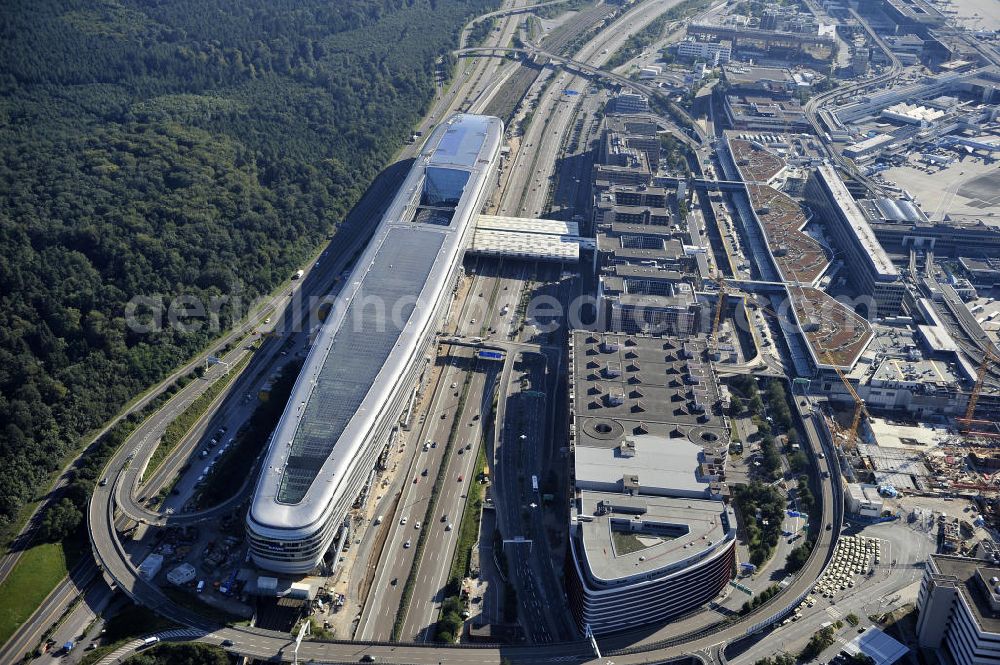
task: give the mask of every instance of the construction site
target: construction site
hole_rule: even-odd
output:
[[[811,165],[810,158],[796,149],[789,136],[781,134],[751,134],[729,131],[725,140],[733,167],[728,175],[745,185],[749,208],[743,210],[744,242],[753,244],[757,235],[773,259],[772,277],[782,282],[789,297],[780,307],[776,295],[751,297],[747,302],[784,321],[790,317],[781,308],[794,312],[794,324],[785,337],[803,339],[813,373],[808,390],[828,395],[831,401],[822,418],[842,451],[841,467],[848,480],[844,501],[851,519],[867,522],[902,519],[936,535],[939,552],[977,554],[992,540],[987,529],[1000,527],[1000,430],[991,418],[995,376],[1000,370],[993,353],[969,354],[962,336],[951,342],[951,335],[965,328],[965,306],[951,289],[940,297],[911,300],[901,315],[867,319],[850,303],[838,298],[846,261],[834,260],[843,251],[821,218],[814,220],[808,208],[799,201],[801,173]]]
[[[939,532],[938,549],[942,552],[978,556],[977,548],[985,541],[991,542],[988,529],[1000,528],[1000,451],[992,441],[968,437],[948,427],[864,416],[855,437],[851,438],[850,428],[831,415],[828,419],[843,447],[849,484],[847,490],[847,510],[853,519],[881,520],[904,519],[909,522],[920,522]]]

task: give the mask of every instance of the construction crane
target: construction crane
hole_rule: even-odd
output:
[[[711,332],[713,336],[718,334],[724,303],[726,296],[726,287],[724,278],[721,274],[715,279],[718,287],[718,293],[715,313]]]
[[[851,383],[832,357],[828,350],[825,355],[827,361],[834,370],[839,378],[846,388],[854,403],[854,411],[851,424],[846,433],[845,449],[852,450],[856,447],[856,442],[858,429],[862,415],[868,416],[869,415],[863,399],[859,396]],[[763,305],[759,305],[763,311],[776,317],[780,320],[781,317],[772,309]]]
[[[974,387],[970,395],[965,415],[962,421],[968,422],[972,421],[975,410],[982,388],[988,368],[990,362],[996,358],[990,349],[985,349],[984,355],[978,369]]]
[[[868,414],[865,404],[843,372],[835,363],[829,352],[827,352],[826,355],[827,362],[831,365],[846,388],[851,397],[854,402],[854,411],[851,424],[846,433],[845,449],[852,450],[856,447],[857,432],[863,413],[867,418]]]
[[[986,348],[981,362],[978,369],[975,384],[970,394],[965,416],[956,419],[960,425],[960,431],[964,434],[996,438],[1000,437],[1000,432],[996,431],[996,422],[979,420],[974,419],[975,411],[989,366],[991,362],[998,359],[990,348]],[[983,425],[993,427],[994,431],[982,431],[973,429],[973,425]]]

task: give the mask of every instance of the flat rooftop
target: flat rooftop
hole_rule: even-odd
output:
[[[733,138],[728,141],[733,160],[744,182],[758,182],[767,184],[784,170],[786,165],[784,159],[765,149],[762,145],[746,140]]]
[[[767,185],[749,184],[748,189],[751,203],[764,228],[766,240],[785,279],[789,281],[812,284],[823,274],[830,262],[823,247],[811,236],[802,230],[808,222],[801,206],[787,195]]]
[[[884,418],[872,418],[869,422],[869,427],[877,444],[881,448],[908,448],[914,446],[922,446],[922,452],[927,452],[938,445],[947,441],[950,436],[947,427],[933,425],[926,423],[905,423],[888,420]]]
[[[652,266],[632,264],[616,264],[608,266],[604,273],[604,276],[612,275],[623,278],[636,278],[672,281],[680,282],[689,275],[676,270],[664,269],[656,266]]]
[[[594,333],[578,331],[573,334],[574,349],[571,379],[574,395],[573,415],[576,421],[577,447],[614,448],[626,438],[647,434],[673,440],[682,439],[711,450],[728,451],[728,429],[719,409],[719,390],[712,368],[706,357],[707,341],[700,337],[686,340],[614,333]]]
[[[958,582],[958,588],[969,605],[977,622],[986,632],[1000,633],[1000,613],[994,610],[980,579],[980,575],[987,580],[995,576],[1000,578],[1000,568],[990,567],[980,560],[932,553],[930,557],[931,565],[941,574],[955,578]]]
[[[667,574],[673,568],[682,569],[710,551],[718,549],[735,536],[736,524],[735,516],[722,501],[715,500],[645,496],[630,497],[616,493],[582,492],[580,506],[576,519],[580,526],[587,565],[593,577],[607,582],[648,573]]]
[[[922,358],[913,360],[900,358],[885,358],[877,367],[872,377],[873,381],[880,381],[884,383],[914,383],[922,385],[936,385],[942,387],[954,386],[961,382],[961,378],[951,371],[947,364],[938,360]]]
[[[628,455],[623,455],[618,447],[578,446],[575,452],[575,474],[577,486],[594,485],[612,486],[621,482],[624,475],[634,476],[643,495],[682,494],[707,494],[710,481],[700,476],[699,467],[702,447],[684,438],[671,438],[653,435],[632,435],[629,439],[633,445]]]
[[[804,287],[790,290],[795,314],[819,365],[828,365],[833,364],[848,371],[858,360],[873,338],[871,324],[864,318],[820,289]]]
[[[756,84],[763,81],[780,83],[784,85],[789,85],[794,82],[791,71],[785,68],[748,66],[743,64],[734,63],[723,66],[724,75],[727,81],[734,85]]]
[[[661,309],[686,309],[696,301],[689,291],[679,290],[673,295],[667,295],[636,293],[622,293],[617,298],[617,302],[624,306],[636,308]],[[682,283],[676,286],[683,287]]]
[[[963,256],[958,258],[963,267],[971,271],[979,271],[1000,272],[1000,259],[989,257],[967,257]]]
[[[620,258],[639,261],[643,260],[676,259],[685,256],[684,244],[677,240],[663,237],[662,232],[657,232],[658,227],[652,227],[653,234],[639,236],[630,234],[624,234],[620,236],[610,236],[604,233],[598,233],[596,240],[597,249],[602,252],[609,252]]]
[[[497,119],[493,117],[462,114],[459,121],[447,125],[443,135],[434,147],[428,159],[428,166],[457,166],[471,168],[477,164],[489,163],[488,155],[484,153],[484,143]]]
[[[827,190],[840,210],[857,242],[864,248],[878,274],[891,279],[899,278],[898,271],[879,242],[861,209],[832,165],[822,164],[817,169],[817,174],[822,178]]]
[[[551,234],[532,232],[510,231],[497,229],[477,228],[468,252],[488,255],[514,257],[574,263],[579,260],[581,239],[576,235]]]
[[[884,632],[879,627],[871,627],[862,634],[857,636],[845,645],[844,650],[853,656],[866,655],[874,660],[874,665],[891,665],[904,656],[909,652],[909,648]]]
[[[537,218],[524,218],[508,216],[479,215],[476,222],[476,228],[539,235],[564,235],[579,236],[579,226],[577,222]]]
[[[667,239],[677,239],[681,234],[674,230],[671,226],[625,222],[616,220],[610,226],[610,235],[613,237],[629,234],[635,234],[661,237]]]

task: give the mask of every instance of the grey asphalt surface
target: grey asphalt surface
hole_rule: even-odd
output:
[[[460,453],[456,449],[451,456],[445,482],[439,495],[438,515],[448,515],[448,522],[455,525],[454,530],[437,533],[427,541],[429,546],[419,564],[416,584],[402,633],[402,638],[425,642],[434,639],[436,621],[444,596],[443,592],[458,541],[458,528],[467,500],[468,483],[475,482],[480,470],[474,465],[483,436],[484,416],[490,412],[493,391],[502,363],[480,361],[472,365],[464,413],[460,415],[456,445],[463,443],[472,447]],[[505,338],[514,311],[510,306],[506,315],[501,313],[508,299],[516,298],[524,284],[524,266],[481,261],[476,276],[477,286],[471,289],[460,319],[458,333],[476,337],[484,327],[495,327],[499,332],[487,338]],[[445,525],[438,517],[432,527],[437,530],[443,529]]]
[[[356,639],[385,640],[390,639],[402,592],[413,564],[420,532],[417,528],[433,530],[434,538],[429,537],[423,556],[437,560],[440,556],[443,541],[456,532],[445,532],[437,514],[426,520],[425,515],[433,486],[444,458],[445,448],[452,422],[456,417],[464,417],[469,413],[457,414],[458,398],[450,387],[454,383],[458,384],[457,390],[464,390],[465,379],[459,367],[450,360],[471,362],[471,351],[463,348],[447,356],[424,423],[410,438],[409,446],[415,450],[408,472],[399,474],[402,494],[395,513],[385,513],[385,519],[390,521],[390,530],[368,599],[355,635]],[[423,444],[426,440],[436,442],[437,446],[423,453]],[[445,483],[456,481],[446,476]],[[406,517],[406,525],[400,522]],[[421,475],[426,468],[427,476]]]
[[[444,538],[433,538],[433,546],[426,549],[417,574],[417,582],[402,633],[404,638],[425,641],[433,638],[434,623],[443,598],[442,591],[457,534],[445,532]],[[390,543],[385,550],[390,561],[388,565],[380,563],[372,596],[366,604],[356,636],[360,638],[385,639],[391,634],[390,608],[401,591],[402,584],[411,566],[410,559],[405,553],[401,556],[392,551],[395,529],[390,535]],[[534,136],[543,146],[538,150],[524,151],[523,155],[546,155],[550,163],[533,161],[532,166],[537,173],[552,172],[569,120],[568,108],[563,110],[568,115],[555,123],[534,123],[529,128],[528,137]],[[500,214],[539,215],[542,209],[530,210],[531,205],[544,205],[544,199],[539,203],[536,195],[527,203],[530,170],[527,174],[519,163],[515,161],[501,201]],[[547,613],[541,623],[528,620],[521,622],[532,631],[538,631],[531,636],[541,641],[551,641],[553,633],[562,638],[571,638],[573,633],[565,621],[551,618],[556,613]],[[499,338],[505,332],[500,325],[512,326],[515,302],[524,283],[515,280],[507,284],[509,297],[501,297],[505,303],[495,302],[495,306],[509,303],[508,320],[497,325]],[[478,315],[463,315],[460,325],[473,328],[459,331],[474,335],[476,326],[485,326],[485,322],[499,316],[499,312],[491,311]],[[616,30],[608,30],[609,38],[602,38],[598,44],[591,44],[583,49],[586,54],[608,44],[613,51],[626,37]],[[453,497],[454,492],[447,492],[440,499],[452,516],[461,514],[461,495]],[[539,607],[543,602],[529,578],[523,588],[527,603]],[[662,7],[655,12],[629,13],[622,21],[628,24],[638,20],[637,16],[650,20],[666,8]],[[470,304],[474,309],[479,303],[477,290],[489,292],[495,283],[488,282],[482,285],[473,285]],[[381,630],[373,628],[371,618],[373,613],[382,613],[388,626],[383,626]],[[561,98],[551,86],[541,103],[557,103]],[[531,191],[537,195],[548,190],[536,179]],[[474,380],[472,394],[481,395],[482,387]],[[389,579],[388,589],[380,590],[380,581]],[[546,626],[554,621],[564,624],[561,629]],[[490,300],[489,295],[484,295],[484,300]],[[451,473],[457,478],[460,473]],[[470,323],[474,318],[478,324]],[[524,158],[519,154],[516,160]],[[390,583],[396,579],[396,586]],[[428,565],[433,569],[427,572]]]
[[[288,636],[243,628],[214,629],[205,620],[166,602],[159,590],[138,578],[126,559],[115,549],[121,547],[113,528],[109,488],[99,488],[91,505],[90,526],[99,550],[99,556],[113,577],[121,582],[130,594],[168,616],[188,625],[204,628],[207,632],[203,639],[212,643],[231,638],[236,644],[233,650],[251,656],[290,658]],[[544,646],[477,649],[473,651],[400,645],[367,647],[360,644],[326,643],[310,642],[302,646],[298,657],[322,660],[356,660],[365,652],[389,662],[433,663],[498,662],[501,655],[522,662],[560,662],[589,660],[589,647],[581,642]],[[700,649],[705,649],[743,634],[747,625],[734,625],[677,645],[662,646],[651,653],[616,654],[615,662],[643,662],[650,658],[663,659]],[[809,562],[798,580],[792,584],[783,596],[793,597],[812,582],[822,565],[822,557],[818,556]],[[828,480],[824,485],[824,521],[832,521],[832,491]],[[623,635],[601,643],[605,649],[636,642],[637,635]],[[821,532],[817,551],[821,552],[833,542],[831,532]],[[119,473],[115,475],[115,485],[122,481]],[[112,468],[124,461],[118,456]],[[645,635],[648,641],[656,638]]]
[[[99,637],[99,626],[90,627],[107,608],[113,597],[111,590],[104,583],[96,583],[88,586],[80,596],[79,610],[72,613],[54,630],[51,636],[55,646],[47,652],[30,661],[38,665],[49,665],[55,663],[78,663],[87,653],[87,647],[94,643],[93,639]],[[59,647],[72,640],[76,646],[69,654],[62,653]]]
[[[881,539],[885,552],[872,577],[856,577],[856,587],[837,594],[833,599],[818,598],[815,606],[804,610],[802,619],[777,628],[769,636],[736,656],[729,656],[732,665],[749,665],[760,659],[784,652],[794,655],[803,648],[821,623],[828,621],[836,622],[852,612],[861,618],[863,626],[871,626],[868,615],[881,614],[914,600],[906,597],[906,590],[920,580],[928,555],[937,550],[934,534],[912,528],[903,522],[867,526],[861,529],[848,527],[848,532]],[[845,623],[845,627],[838,631],[836,645],[830,649],[837,652],[845,643],[857,635],[857,630]]]

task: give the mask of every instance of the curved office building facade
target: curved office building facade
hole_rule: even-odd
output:
[[[727,585],[735,565],[736,517],[726,500],[723,482],[730,438],[706,338],[577,331],[571,335],[569,349],[571,422],[569,440],[572,457],[573,493],[566,581],[572,609],[581,632],[601,635],[672,620],[708,602]]]
[[[246,521],[252,558],[259,567],[283,574],[305,574],[317,567],[343,526],[348,512],[364,488],[380,455],[408,404],[413,389],[428,364],[425,355],[447,311],[464,253],[473,233],[476,218],[494,188],[503,134],[503,122],[492,117],[458,113],[434,130],[354,268],[311,349],[271,441]]]
[[[576,575],[567,575],[571,605],[580,630],[600,635],[668,621],[707,603],[722,591],[731,578],[735,562],[735,522],[729,523],[733,515],[718,501],[700,501],[694,511],[712,511],[717,515],[722,539],[715,541],[702,539],[700,533],[684,525],[671,540],[643,551],[626,554],[615,554],[615,540],[606,537],[618,527],[607,523],[578,525],[571,537],[571,556]],[[621,520],[626,533],[634,518]],[[596,540],[602,545],[599,552],[587,540]],[[591,529],[598,533],[586,534]]]

